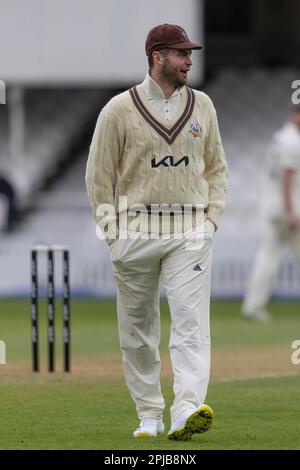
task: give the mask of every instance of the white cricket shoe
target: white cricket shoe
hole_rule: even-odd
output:
[[[175,419],[167,436],[171,440],[182,440],[184,441],[191,440],[193,434],[202,433],[208,431],[212,424],[213,420],[213,411],[211,407],[203,403],[198,409],[186,409]]]
[[[250,310],[242,309],[242,315],[245,320],[254,321],[258,321],[262,323],[267,323],[271,320],[271,316],[269,312],[263,308],[261,308],[254,310]]]
[[[134,432],[133,435],[134,438],[153,437],[157,437],[157,435],[161,434],[164,432],[165,428],[163,423],[161,419],[157,418],[145,417],[143,418],[142,418],[138,427]]]

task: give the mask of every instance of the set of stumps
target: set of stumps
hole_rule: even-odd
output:
[[[62,268],[62,317],[63,339],[63,370],[66,372],[71,372],[70,344],[71,335],[70,334],[70,256],[68,247],[60,245],[35,245],[31,251],[31,332],[32,354],[32,369],[35,373],[40,371],[39,342],[39,270],[38,261],[39,257],[43,252],[47,257],[47,333],[48,355],[48,372],[55,372],[55,293],[55,263],[57,256],[61,256]]]

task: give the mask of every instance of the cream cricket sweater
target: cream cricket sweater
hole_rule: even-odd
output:
[[[217,122],[216,112],[210,98],[202,92],[185,87],[181,88],[176,114],[167,121],[158,110],[158,96],[154,94],[153,99],[157,106],[151,105],[151,93],[158,85],[151,79],[146,79],[156,84],[146,88],[144,83],[113,98],[102,110],[98,119],[91,144],[86,173],[86,182],[88,195],[98,226],[112,239],[116,235],[113,228],[116,218],[109,214],[97,216],[97,210],[101,204],[110,204],[116,207],[116,212],[119,212],[118,202],[120,196],[127,196],[128,205],[141,204],[148,206],[152,204],[203,204],[207,209],[207,216],[217,225],[225,205],[227,190],[227,166]],[[113,183],[116,173],[118,180],[114,194]]]

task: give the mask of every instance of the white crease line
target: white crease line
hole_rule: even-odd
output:
[[[284,373],[278,374],[274,373],[270,373],[258,375],[239,377],[224,377],[215,381],[214,383],[223,383],[234,382],[243,381],[256,380],[268,378],[277,378],[300,375],[299,372],[287,372],[289,373]]]

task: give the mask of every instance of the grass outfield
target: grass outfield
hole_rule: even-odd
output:
[[[206,434],[195,436],[189,443],[168,441],[164,435],[155,439],[135,440],[130,437],[138,422],[135,413],[134,405],[128,394],[123,377],[119,349],[115,307],[113,302],[74,301],[72,307],[72,374],[61,373],[61,331],[58,335],[61,318],[57,313],[57,342],[58,349],[57,374],[47,374],[45,350],[42,354],[42,373],[36,374],[31,373],[30,342],[30,322],[28,301],[6,301],[0,300],[0,338],[7,343],[7,365],[0,365],[0,449],[145,449],[149,450],[236,449],[300,449],[299,427],[300,415],[299,395],[300,381],[300,366],[291,365],[291,342],[300,338],[299,319],[299,303],[272,303],[270,309],[275,319],[269,325],[249,324],[239,318],[239,302],[212,302],[212,333],[213,347],[212,374],[207,401],[215,410],[215,420],[213,428]],[[169,323],[167,307],[162,304],[162,387],[166,402],[165,422],[167,430],[170,423],[168,409],[172,401],[172,382],[167,351]],[[43,337],[41,351],[45,349],[46,326],[44,320],[40,325],[40,332]]]

